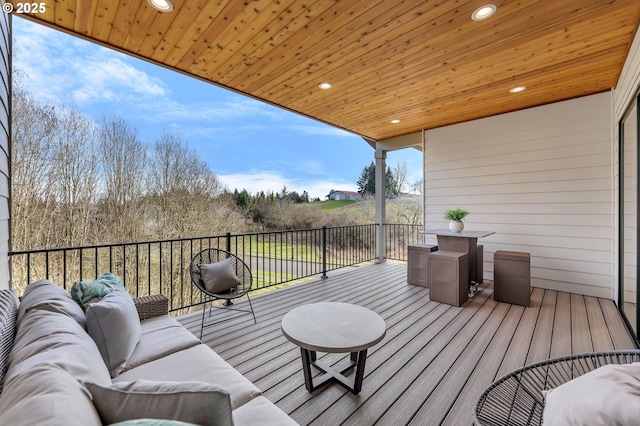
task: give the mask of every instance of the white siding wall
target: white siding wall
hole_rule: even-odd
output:
[[[619,278],[617,273],[619,256],[618,251],[618,224],[619,198],[618,194],[619,186],[619,167],[618,163],[619,155],[619,145],[618,124],[640,88],[640,32],[637,32],[628,55],[625,61],[624,67],[617,85],[613,92],[613,97],[614,121],[612,129],[614,187],[613,197],[614,211],[614,242],[613,246],[614,260],[614,300],[618,300]],[[628,254],[625,260],[625,276],[635,278],[635,263],[637,259],[631,260]],[[636,283],[627,283],[627,288],[636,288]],[[627,217],[627,224],[632,223],[635,225],[635,217],[630,223]]]
[[[612,298],[612,254],[613,234],[611,112],[611,92],[596,95],[427,131],[425,135],[424,158],[425,224],[426,228],[440,228],[448,226],[441,216],[447,208],[463,207],[471,212],[465,221],[465,230],[495,230],[495,235],[480,240],[485,249],[484,275],[488,280],[493,278],[493,254],[497,249],[531,252],[532,286]]]
[[[640,85],[640,30],[636,34],[629,53],[625,61],[624,67],[617,85],[615,89],[613,98],[615,111],[615,120],[617,124],[626,110],[630,102],[637,92]]]
[[[10,284],[10,272],[8,254],[10,247],[10,149],[10,106],[11,76],[10,53],[11,48],[10,15],[3,12],[0,16],[0,288],[8,288]]]

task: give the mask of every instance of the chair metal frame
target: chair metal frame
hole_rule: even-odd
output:
[[[604,365],[611,364],[627,364],[640,361],[640,350],[627,350],[623,351],[595,352],[555,358],[543,361],[520,368],[502,377],[494,382],[481,394],[476,403],[473,418],[474,425],[491,426],[502,426],[541,425],[543,420],[544,400],[543,391],[555,388],[568,381]]]
[[[252,288],[253,278],[250,267],[240,258],[232,253],[225,250],[214,248],[209,248],[201,251],[192,258],[189,269],[192,283],[200,291],[205,295],[200,335],[200,339],[202,339],[206,307],[207,303],[210,303],[209,316],[211,316],[211,308],[213,307],[222,309],[238,311],[252,314],[255,324],[257,322],[249,295]],[[223,293],[212,293],[207,290],[202,279],[200,269],[200,265],[222,261],[231,257],[232,267],[239,280],[238,285]],[[246,295],[249,305],[249,309],[240,309],[235,307],[232,300],[240,298]],[[229,320],[225,319],[212,323],[205,324],[207,327]],[[214,305],[213,302],[217,300],[224,300],[223,306]]]

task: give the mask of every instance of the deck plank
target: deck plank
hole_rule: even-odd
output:
[[[563,292],[558,292],[556,300],[555,317],[550,355],[550,357],[557,357],[567,355],[571,353],[571,312],[570,308],[571,304],[571,298],[569,293]]]
[[[571,294],[572,330],[572,352],[577,353],[593,351],[593,345],[588,320],[584,296],[575,294]]]
[[[509,305],[502,303],[491,303],[487,301],[483,307],[487,312],[491,309],[486,319],[477,332],[472,336],[471,340],[462,353],[455,361],[445,376],[439,383],[411,420],[410,424],[417,425],[425,425],[431,422],[441,424],[449,412],[451,395],[458,393],[456,400],[460,400],[460,394],[468,379],[476,369],[478,361],[502,323],[509,309]],[[471,423],[471,416],[467,419],[466,424]]]
[[[607,330],[603,312],[597,299],[593,297],[585,297],[585,305],[586,307],[590,333],[594,351],[604,351],[613,346],[610,334]]]
[[[539,313],[531,343],[530,349],[526,359],[527,364],[537,362],[549,358],[552,338],[557,296],[557,292],[546,290],[544,294],[541,305],[539,309]]]
[[[214,322],[222,318],[230,320],[205,328],[203,340],[263,391],[264,395],[302,425],[446,424],[451,425],[470,424],[475,400],[494,379],[526,364],[550,357],[595,350],[632,349],[636,347],[613,301],[536,288],[532,288],[530,308],[493,301],[493,284],[486,279],[480,293],[460,308],[430,301],[428,289],[406,284],[406,265],[394,263],[373,264],[331,272],[328,279],[313,279],[251,298],[258,324],[250,316],[216,310],[206,321]],[[280,325],[283,315],[298,306],[319,301],[340,301],[368,307],[382,316],[388,326],[385,339],[369,350],[362,391],[356,395],[333,383],[310,394],[304,386],[299,349],[282,335]],[[200,329],[201,311],[176,318],[198,337]],[[344,356],[333,354],[318,354],[331,363],[341,362]],[[246,300],[239,300],[237,307],[247,306]]]
[[[471,424],[472,412],[477,398],[486,387],[486,383],[491,383],[496,377],[499,368],[508,347],[511,344],[513,336],[523,314],[525,309],[524,306],[510,305],[509,310],[488,345],[486,349],[479,358],[474,370],[469,377],[463,389],[455,400],[442,424],[454,426],[467,424]]]
[[[610,301],[606,299],[600,299],[599,302],[603,311],[608,330],[612,339],[613,343],[615,349],[625,349],[633,346],[635,344],[631,334],[625,325],[615,305]]]
[[[500,377],[526,364],[527,355],[531,344],[531,340],[536,326],[542,301],[544,290],[535,287],[531,294],[530,307],[524,313],[513,337],[512,343],[508,347],[502,363],[496,377]]]
[[[482,325],[491,314],[491,309],[480,309],[486,300],[474,299],[440,335],[433,342],[434,348],[430,345],[427,349],[432,352],[433,360],[426,368],[419,366],[414,366],[413,370],[420,373],[410,387],[406,388],[403,393],[384,414],[380,420],[380,424],[408,424],[422,405],[426,398],[430,398],[440,382],[444,379],[448,372],[453,369],[457,360],[462,357],[470,341],[480,330]],[[413,387],[421,389],[420,393],[412,392]],[[470,310],[472,306],[476,311]],[[437,418],[434,424],[438,423]]]

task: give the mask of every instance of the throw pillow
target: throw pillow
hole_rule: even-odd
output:
[[[555,389],[546,392],[543,416],[543,425],[549,426],[558,425],[629,425],[640,424],[640,363],[620,365],[605,365],[565,383]]]
[[[106,387],[91,383],[85,383],[92,396],[95,405],[104,423],[108,424],[135,419],[150,418],[181,421],[206,426],[233,426],[232,413],[229,393],[223,388],[217,385],[201,382],[166,382],[141,380],[130,382],[122,382]]]
[[[95,280],[91,281],[78,281],[73,284],[70,291],[71,296],[85,311],[89,304],[96,302],[115,289],[124,289],[124,286],[118,277],[110,272],[105,272],[102,276]]]
[[[221,261],[213,263],[200,265],[200,270],[203,282],[207,291],[211,293],[221,293],[233,287],[237,286],[240,282],[232,267],[231,258],[228,258]]]
[[[87,331],[96,344],[112,377],[116,377],[125,366],[127,361],[134,351],[141,338],[141,328],[137,311],[132,298],[125,290],[114,290],[102,298],[99,302],[90,304],[86,312],[86,325]]]

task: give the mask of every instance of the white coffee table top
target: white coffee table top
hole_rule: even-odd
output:
[[[286,338],[301,347],[309,350],[330,353],[336,353],[357,352],[368,348],[378,343],[384,338],[386,331],[386,325],[382,317],[369,309],[356,305],[337,302],[319,302],[298,307],[287,313],[282,319],[282,331]]]

